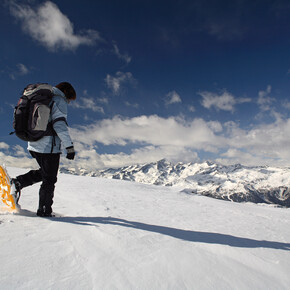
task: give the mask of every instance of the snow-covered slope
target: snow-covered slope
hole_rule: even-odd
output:
[[[140,165],[130,166],[118,169],[110,169],[93,172],[88,172],[84,170],[66,169],[61,169],[62,172],[66,172],[83,175],[95,176],[133,181],[150,184],[169,186],[175,186],[188,193],[194,193],[221,199],[241,202],[248,201],[256,203],[270,203],[290,207],[290,168],[265,167],[247,167],[239,164],[230,166],[225,166],[218,164],[209,162],[199,163],[182,163],[172,164],[163,159],[157,162]]]
[[[56,188],[54,209],[61,217],[49,219],[36,217],[39,184],[23,190],[21,200],[22,210],[17,214],[9,214],[2,208],[0,212],[0,267],[0,289],[70,289],[159,289],[289,289],[290,281],[290,209],[258,205],[250,203],[231,203],[202,196],[184,194],[174,187],[165,187],[115,180],[60,174]],[[25,171],[21,169],[7,168],[10,175],[14,176]]]

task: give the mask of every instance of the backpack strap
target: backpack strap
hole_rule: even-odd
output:
[[[54,120],[50,122],[49,121],[48,127],[49,125],[51,129],[47,130],[51,133],[47,136],[52,136],[52,140],[51,153],[53,152],[53,148],[55,145],[55,136],[57,135],[54,129],[53,130],[53,125],[57,122],[61,121],[65,122],[67,126],[68,126],[68,125],[67,121],[65,117],[59,117]]]
[[[60,121],[64,121],[66,123],[67,127],[68,125],[67,121],[65,117],[58,117],[60,118],[56,118],[56,119],[52,121],[52,125],[53,125],[57,122]]]

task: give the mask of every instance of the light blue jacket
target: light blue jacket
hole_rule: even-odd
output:
[[[53,128],[57,135],[55,136],[43,136],[40,140],[33,142],[28,142],[28,150],[41,153],[62,153],[62,145],[64,149],[74,145],[69,134],[67,122],[66,123],[67,117],[67,110],[68,102],[63,92],[57,88],[53,86],[53,91],[54,95],[52,100],[53,104],[49,121],[53,122]]]

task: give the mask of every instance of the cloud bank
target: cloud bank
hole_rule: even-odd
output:
[[[226,164],[241,163],[247,165],[288,165],[290,161],[290,153],[288,149],[288,145],[290,138],[290,119],[277,119],[274,123],[257,125],[248,130],[242,129],[234,122],[221,123],[216,121],[207,122],[199,117],[188,122],[182,118],[175,117],[163,118],[155,115],[130,118],[124,118],[117,116],[111,119],[107,119],[96,122],[88,126],[82,126],[71,130],[79,154],[79,161],[99,167],[117,167],[137,163],[154,161],[163,158],[173,161],[193,162],[202,159],[203,153],[209,153],[213,156],[212,160]],[[103,146],[134,147],[130,152],[123,152],[111,154],[97,154],[99,143]]]
[[[190,121],[177,117],[162,118],[156,115],[125,118],[118,116],[111,119],[100,120],[89,125],[70,129],[77,152],[76,159],[72,162],[62,158],[62,164],[69,166],[74,166],[93,170],[98,168],[119,167],[132,164],[151,162],[164,158],[174,162],[192,162],[203,161],[202,156],[206,153],[212,156],[211,160],[227,164],[241,163],[245,165],[265,165],[288,166],[290,162],[289,142],[290,138],[290,119],[277,119],[274,123],[256,125],[247,130],[240,128],[238,123],[232,122],[221,123],[216,121],[206,121],[198,117]],[[35,162],[29,158],[29,154],[20,146],[11,147],[2,141],[0,147],[0,158],[8,166],[14,166],[21,163],[23,167],[33,167]],[[99,153],[98,146],[107,147],[106,153]],[[109,153],[112,148],[118,149]]]

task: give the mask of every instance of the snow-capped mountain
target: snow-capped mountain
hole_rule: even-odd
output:
[[[238,164],[227,166],[210,162],[196,163],[181,163],[173,164],[163,159],[157,162],[140,165],[134,165],[116,169],[109,169],[91,172],[81,169],[67,169],[61,168],[61,172],[82,175],[102,177],[113,179],[118,179],[150,184],[158,185],[179,187],[182,192],[204,195],[215,198],[239,202],[267,203],[290,207],[290,168],[283,168],[263,166],[249,167]]]

